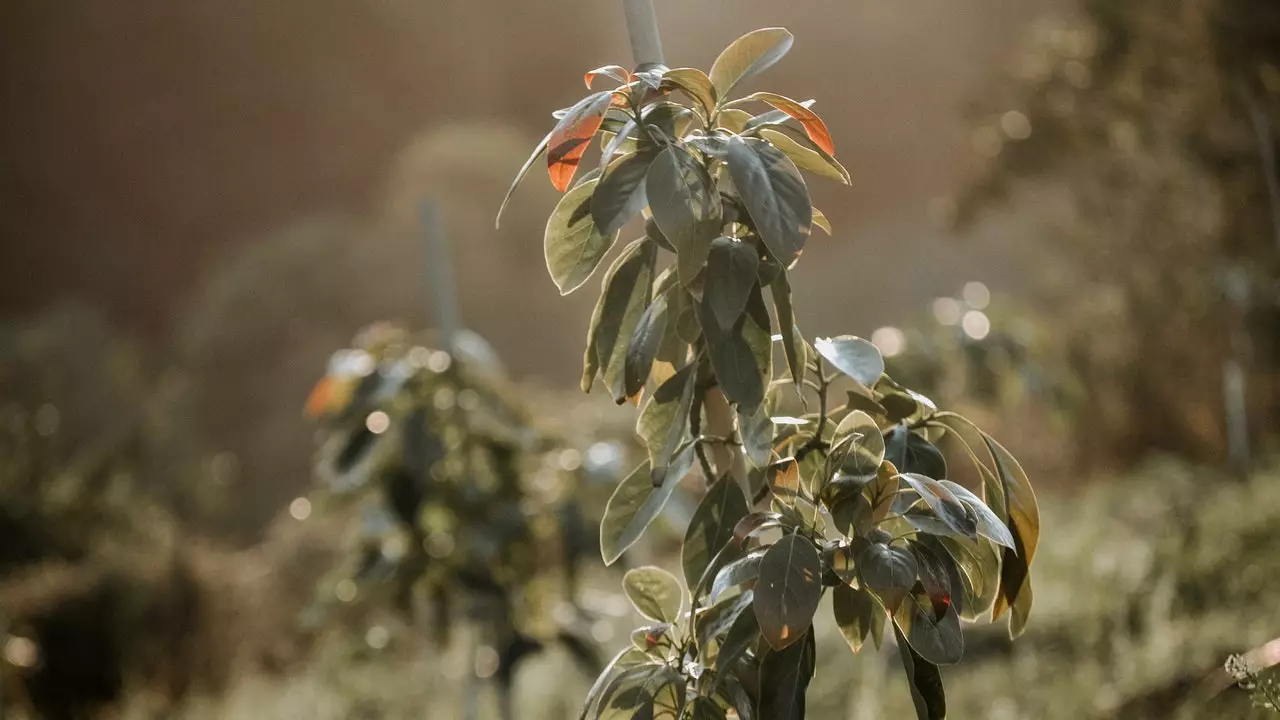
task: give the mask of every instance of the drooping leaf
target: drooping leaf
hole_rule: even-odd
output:
[[[501,217],[519,184],[538,158],[546,151],[555,131],[553,130],[545,136],[519,170],[506,193],[495,218],[495,229],[499,228]]]
[[[753,590],[747,589],[742,592],[707,608],[699,615],[696,628],[699,648],[707,648],[712,642],[721,640],[737,620],[738,616],[745,611],[749,611],[753,598]]]
[[[661,511],[679,483],[688,472],[694,461],[693,445],[691,444],[674,458],[661,485],[656,488],[651,481],[649,464],[645,463],[638,467],[619,484],[608,501],[600,526],[600,540],[602,557],[606,565],[612,564],[633,544]]]
[[[885,434],[886,456],[901,472],[922,475],[938,480],[945,479],[948,473],[945,457],[941,451],[924,437],[910,430],[905,423],[899,422]]]
[[[807,633],[802,642],[793,643],[784,648],[776,648],[766,652],[761,660],[760,673],[760,699],[758,709],[758,717],[773,720],[804,720],[806,707],[805,694],[816,667],[816,645],[812,633]]]
[[[716,682],[718,686],[724,678],[731,675],[730,670],[736,662],[760,637],[760,632],[754,612],[741,612],[719,644],[715,662]]]
[[[620,370],[625,356],[625,346],[648,301],[649,280],[652,270],[652,248],[646,248],[647,240],[638,240],[628,244],[608,269],[602,283],[602,291],[595,307],[589,327],[581,388],[588,393],[598,371],[612,363],[616,357]]]
[[[721,236],[712,241],[707,262],[706,285],[704,291],[704,301],[708,304],[720,330],[726,332],[732,329],[744,311],[752,289],[756,282],[756,271],[760,261],[756,253],[747,243]]]
[[[730,588],[755,582],[759,575],[760,564],[764,555],[764,551],[756,551],[725,565],[717,574],[708,595],[711,602],[715,602],[721,594]]]
[[[617,154],[621,152],[633,152],[637,149],[638,144],[633,136],[638,127],[636,120],[632,117],[628,116],[612,135],[605,130],[601,129],[601,136],[603,145],[599,164],[597,171],[602,175],[606,168]]]
[[[700,502],[691,519],[684,538],[681,556],[686,585],[692,590],[696,588],[712,557],[733,539],[734,529],[738,522],[749,513],[750,509],[739,485],[730,475],[726,474],[714,483]]]
[[[976,495],[963,486],[944,479],[941,484],[952,492],[963,503],[972,511],[976,519],[978,533],[999,545],[1012,550],[1015,546],[1013,538],[1008,528],[1004,525],[990,508]]]
[[[820,228],[829,236],[832,234],[832,226],[824,213],[815,207],[813,210],[813,222],[814,226]]]
[[[918,720],[945,720],[946,714],[945,694],[940,669],[920,656],[911,646],[900,630],[895,625],[895,631],[904,668],[906,674]]]
[[[646,204],[645,187],[645,178],[654,157],[653,153],[643,150],[622,156],[608,166],[591,197],[590,210],[594,223],[601,233],[608,235],[615,233],[632,218],[636,216]]]
[[[765,92],[756,92],[736,102],[757,101],[762,101],[769,104],[800,122],[810,140],[825,153],[833,155],[835,151],[833,142],[829,130],[819,116],[806,106],[797,101],[775,93]]]
[[[684,136],[692,125],[695,118],[693,111],[681,104],[672,102],[660,102],[649,106],[642,111],[643,126],[648,135],[650,146],[669,144]]]
[[[890,512],[900,484],[897,471],[891,462],[886,461],[878,468],[875,480],[866,486],[868,500],[871,507],[871,522],[878,525]]]
[[[569,187],[581,159],[615,97],[613,91],[601,91],[587,96],[570,108],[552,131],[548,144],[547,158],[549,173],[553,186],[562,193]]]
[[[895,625],[905,637],[917,655],[932,664],[941,666],[955,664],[962,658],[964,646],[963,636],[958,614],[953,607],[946,606],[939,615],[934,613],[933,604],[924,593],[913,593],[903,601],[894,615]]]
[[[753,512],[740,520],[734,528],[734,541],[741,544],[748,538],[757,533],[783,525],[780,513],[762,510]]]
[[[752,354],[762,391],[773,381],[773,337],[770,314],[764,301],[762,289],[758,285],[753,287],[748,298],[745,313],[745,320],[742,324],[742,337]],[[739,411],[745,408],[750,412],[755,412],[750,405],[740,406]]]
[[[794,385],[798,388],[802,387],[806,364],[805,342],[797,327],[791,300],[791,288],[784,269],[771,283],[771,292],[774,303],[783,349]]]
[[[752,117],[748,114],[748,120],[737,133],[745,135],[754,133],[765,127],[780,126],[791,120],[792,116],[781,110],[773,110]],[[798,103],[805,108],[811,108],[815,103],[814,98]],[[722,113],[730,112],[734,108],[725,108]]]
[[[808,539],[795,534],[788,534],[768,549],[761,561],[755,591],[754,609],[762,634],[773,648],[782,649],[794,643],[808,631],[822,594],[821,561],[817,551]]]
[[[667,463],[686,435],[689,414],[696,382],[696,365],[688,365],[659,386],[647,402],[637,421],[636,431],[647,447],[651,463],[653,485],[659,485],[666,474]]]
[[[789,267],[803,249],[811,228],[812,208],[807,187],[797,168],[788,157],[764,140],[734,136],[728,140],[726,159],[730,175],[757,231],[772,255],[785,267]]]
[[[646,182],[646,193],[653,219],[662,233],[676,249],[678,270],[681,282],[686,286],[692,283],[706,264],[712,241],[721,234],[721,203],[713,182],[705,169],[688,151],[677,145],[672,145],[663,149],[653,161]]]
[[[769,403],[766,399],[752,412],[745,412],[740,408],[737,413],[739,434],[744,453],[753,467],[763,467],[768,464],[772,452],[774,432],[774,424],[769,412]]]
[[[999,589],[1000,575],[1000,557],[998,549],[985,539],[971,540],[949,537],[938,537],[937,541],[951,556],[959,569],[964,591],[962,619],[974,620],[992,607]],[[926,537],[921,540],[927,543],[932,541]]]
[[[726,397],[740,407],[752,411],[761,404],[764,396],[764,385],[752,346],[745,337],[745,326],[748,322],[745,317],[740,319],[736,327],[727,332],[719,330],[718,323],[712,315],[709,305],[704,302],[697,305],[696,314],[706,342],[707,354],[719,385]]]
[[[716,90],[711,80],[703,71],[693,68],[676,68],[667,71],[663,78],[663,85],[682,91],[701,105],[705,113],[711,113],[716,106],[718,98]]]
[[[786,155],[800,169],[817,174],[847,185],[852,183],[848,172],[836,159],[825,157],[814,148],[807,147],[784,132],[765,127],[757,131],[761,137]],[[823,229],[830,235],[830,226],[828,225]],[[819,225],[816,214],[813,222]]]
[[[602,699],[602,695],[606,688],[616,676],[615,672],[643,663],[647,664],[645,656],[633,648],[626,648],[616,654],[605,666],[589,689],[577,720],[585,720]]]
[[[866,591],[843,583],[833,589],[833,614],[840,631],[854,653],[858,652],[864,643],[874,621],[884,622],[882,618],[878,618],[877,607],[874,599]]]
[[[677,619],[682,602],[682,591],[678,580],[674,575],[656,566],[645,566],[628,570],[623,579],[623,588],[628,598],[640,613],[651,620],[670,623]]]
[[[594,332],[594,343],[601,374],[615,402],[620,404],[628,397],[625,392],[624,381],[626,353],[632,335],[650,301],[656,248],[648,239],[641,239],[628,246],[614,263],[606,277],[600,301],[602,307],[599,323]]]
[[[668,320],[667,299],[668,295],[664,293],[657,296],[651,304],[643,312],[629,340],[625,357],[623,391],[626,397],[635,396],[644,386],[648,378],[661,341],[665,333]]]
[[[1009,627],[1011,637],[1017,637],[1025,628],[1033,601],[1029,569],[1037,548],[1040,530],[1040,520],[1037,501],[1027,476],[1015,458],[998,442],[984,434],[984,440],[994,460],[1004,493],[1004,499],[1008,514],[1008,526],[1014,541],[1014,549],[1003,551],[1000,591],[993,607],[993,621],[1007,609],[1012,609]]]
[[[831,338],[818,338],[814,343],[814,349],[840,371],[865,386],[870,387],[877,381],[884,372],[884,361],[877,347],[867,340],[851,335],[843,335]]]
[[[738,38],[725,48],[713,63],[709,76],[721,100],[725,99],[739,82],[763,71],[774,64],[788,52],[794,40],[793,36],[783,28],[765,28],[748,33]]]
[[[599,265],[613,243],[614,233],[601,233],[594,221],[590,209],[597,182],[593,181],[578,186],[563,196],[548,220],[544,235],[544,252],[548,271],[563,296],[582,286]]]
[[[860,554],[857,561],[863,583],[869,589],[874,592],[890,610],[895,610],[915,584],[918,570],[916,560],[912,553],[905,548],[875,543],[866,547]]]
[[[923,499],[935,516],[954,532],[965,537],[972,538],[977,537],[977,519],[970,509],[949,489],[938,481],[922,475],[911,473],[902,473],[900,477]]]

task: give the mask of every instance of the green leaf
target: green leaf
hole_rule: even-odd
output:
[[[495,229],[499,228],[501,217],[519,184],[532,166],[547,149],[549,143],[555,131],[554,130],[545,136],[519,170],[506,193],[495,218]]]
[[[618,652],[605,666],[589,689],[577,720],[584,720],[596,707],[602,698],[602,694],[615,676],[615,669],[632,667],[639,664],[647,663],[647,658],[641,653],[632,648],[627,648]]]
[[[1015,545],[1012,535],[1008,529],[995,514],[979,497],[966,488],[958,484],[944,479],[941,484],[948,489],[963,503],[972,511],[975,516],[977,525],[977,533],[1008,549],[1014,549]]]
[[[605,286],[600,300],[601,306],[600,321],[595,331],[594,342],[602,376],[615,402],[620,403],[628,398],[623,385],[627,349],[632,335],[650,301],[656,247],[646,239],[641,239],[628,246],[611,267],[605,279]]]
[[[667,300],[668,295],[664,293],[657,296],[641,316],[629,340],[625,358],[623,390],[626,397],[635,396],[644,386],[648,378],[668,323]]]
[[[752,117],[743,111],[748,116],[748,120],[737,130],[737,134],[747,135],[756,133],[762,128],[772,126],[780,126],[792,119],[791,115],[781,110],[774,110]],[[805,108],[810,108],[815,104],[816,100],[810,99],[798,103]],[[724,109],[721,114],[732,111],[732,109]]]
[[[856,410],[847,414],[837,425],[833,436],[831,453],[833,464],[839,473],[856,476],[874,476],[885,457],[885,441],[874,419],[865,412]]]
[[[603,235],[613,235],[632,218],[637,215],[646,204],[645,178],[655,155],[647,150],[623,155],[608,166],[591,197],[590,210],[595,225]]]
[[[754,612],[741,612],[719,644],[716,655],[715,666],[716,680],[717,686],[726,676],[731,675],[730,670],[735,662],[757,641],[760,636],[759,626]]]
[[[846,583],[833,588],[833,615],[841,633],[852,650],[856,653],[861,649],[874,622],[882,619],[877,616],[878,605],[868,592],[859,588],[854,588]]]
[[[636,431],[646,446],[649,454],[653,485],[659,485],[665,476],[668,463],[686,434],[696,379],[696,365],[687,365],[659,386],[647,402],[637,421]]]
[[[809,147],[783,131],[763,127],[757,132],[760,136],[788,157],[799,169],[817,174],[847,185],[851,184],[851,179],[847,170],[833,157],[820,152],[816,146]],[[818,213],[814,213],[814,223],[818,224]],[[830,235],[830,229],[828,225],[824,230]]]
[[[917,474],[936,479],[946,479],[948,472],[945,457],[939,449],[919,434],[908,429],[906,423],[898,422],[885,436],[886,456],[901,472]]]
[[[812,633],[807,633],[802,641],[783,648],[776,648],[766,652],[761,660],[760,675],[760,696],[758,716],[772,720],[803,720],[805,716],[806,701],[805,694],[816,667],[816,644]]]
[[[790,98],[772,92],[756,92],[738,101],[734,104],[753,101],[762,101],[767,103],[801,123],[807,136],[820,150],[829,155],[834,154],[834,145],[829,130],[819,116],[811,110],[807,104],[803,104]]]
[[[785,267],[790,267],[803,249],[811,230],[812,206],[807,187],[797,168],[787,156],[763,140],[731,136],[727,144],[726,161],[730,175],[755,228],[771,254]]]
[[[946,720],[946,704],[941,673],[938,667],[924,659],[915,651],[899,629],[895,625],[895,631],[904,668],[906,674],[918,720]]]
[[[548,142],[547,160],[549,173],[553,186],[562,193],[568,188],[578,167],[581,158],[601,124],[604,116],[614,100],[614,94],[611,90],[590,94],[569,109],[553,130]]]
[[[712,698],[704,696],[696,696],[689,706],[687,714],[688,720],[726,720],[726,714]]]
[[[717,382],[728,399],[751,412],[762,403],[764,395],[764,385],[752,346],[745,337],[744,325],[748,324],[744,316],[736,328],[727,332],[721,332],[706,302],[696,305],[696,314],[706,340],[707,352]]]
[[[646,182],[646,193],[653,219],[662,233],[676,249],[678,274],[682,283],[687,286],[693,282],[706,264],[712,242],[720,233],[722,224],[720,199],[712,180],[698,160],[680,145],[670,145],[662,150],[652,163]]]
[[[709,77],[721,100],[725,99],[739,82],[763,71],[774,64],[788,52],[794,40],[793,36],[783,28],[765,28],[748,33],[738,38],[725,48],[713,63]]]
[[[745,455],[753,467],[763,467],[767,465],[772,454],[774,431],[774,425],[769,408],[770,403],[766,399],[752,412],[744,412],[742,408],[737,411],[739,434]]]
[[[601,554],[606,565],[611,565],[632,545],[637,541],[643,532],[661,511],[679,483],[691,468],[694,460],[693,445],[691,444],[676,456],[660,486],[655,487],[651,481],[649,463],[642,464],[620,483],[607,503],[600,527]]]
[[[786,274],[783,270],[772,282],[771,291],[784,353],[793,382],[797,388],[802,387],[806,364],[805,342],[797,327],[791,299],[791,288]]]
[[[695,510],[685,535],[681,553],[683,570],[686,583],[692,592],[696,588],[713,556],[732,540],[735,525],[751,511],[737,482],[727,473],[712,485]]]
[[[859,337],[848,335],[843,335],[832,338],[819,338],[814,343],[814,349],[840,371],[865,386],[870,387],[877,381],[884,372],[884,360],[875,345]]]
[[[889,610],[895,610],[911,590],[916,581],[918,568],[914,555],[905,548],[877,543],[873,543],[864,549],[858,557],[857,562],[864,586],[875,593]]]
[[[1027,476],[1015,458],[1001,445],[984,433],[984,440],[995,462],[1004,494],[1004,503],[1008,513],[1008,526],[1014,541],[1014,550],[1003,550],[1000,590],[993,607],[993,620],[998,618],[1006,609],[1012,610],[1009,627],[1011,637],[1018,637],[1025,628],[1033,601],[1029,569],[1038,544],[1040,529],[1040,519],[1037,501]]]
[[[563,296],[582,286],[599,265],[613,243],[614,234],[600,232],[589,210],[596,185],[595,180],[578,186],[563,196],[548,220],[544,235],[544,252],[549,273]]]
[[[707,264],[706,285],[704,291],[704,301],[708,304],[720,330],[726,332],[732,329],[744,311],[751,292],[756,282],[756,275],[759,259],[754,249],[745,243],[726,237],[718,237],[711,244]]]
[[[829,237],[832,233],[832,227],[825,214],[821,211],[814,207],[812,211],[813,215],[813,225],[822,229]]]
[[[889,462],[885,462],[878,468],[875,480],[866,486],[868,500],[871,507],[871,522],[878,525],[890,512],[900,484],[896,468]]]
[[[682,591],[678,580],[674,575],[656,566],[644,566],[627,571],[623,579],[623,586],[625,594],[639,612],[649,619],[660,622],[673,622],[678,618],[682,600]]]
[[[974,620],[992,607],[999,588],[1001,567],[998,549],[985,539],[972,540],[949,537],[940,537],[935,540],[949,553],[959,570],[964,592],[962,619]],[[924,536],[921,542],[930,543],[932,539]]]
[[[977,519],[952,491],[938,481],[928,477],[912,473],[903,473],[899,476],[923,499],[935,516],[954,532],[968,538],[977,537]]]
[[[761,561],[755,591],[754,609],[762,634],[773,648],[782,649],[794,643],[805,635],[811,624],[822,594],[821,561],[817,551],[808,539],[794,533],[785,536],[767,550]]]
[[[753,590],[747,589],[742,592],[712,606],[700,613],[697,622],[698,648],[706,648],[714,641],[720,641],[736,621],[740,614],[750,608],[753,598]]]
[[[935,665],[948,665],[957,663],[963,655],[964,643],[958,614],[950,603],[949,590],[946,594],[946,602],[936,601],[925,593],[913,592],[898,608],[894,614],[894,622],[918,656]],[[944,576],[940,579],[945,583],[950,582],[943,569]],[[921,575],[926,576],[925,565],[921,565]]]
[[[620,341],[623,346],[618,358],[620,365],[625,353],[625,345],[648,300],[649,284],[647,277],[652,271],[652,263],[647,261],[654,252],[642,238],[627,245],[606,272],[602,284],[602,291],[595,307],[589,327],[582,380],[582,390],[588,393],[602,362],[611,362]],[[634,322],[628,318],[633,309],[635,316]],[[631,307],[643,303],[639,308]]]
[[[717,92],[711,80],[703,71],[693,68],[676,68],[667,71],[663,78],[663,87],[680,90],[700,104],[705,113],[709,113],[713,111],[718,101]]]
[[[752,552],[746,556],[728,563],[718,571],[708,594],[709,601],[714,602],[726,591],[730,588],[752,583],[758,578],[760,565],[765,552]]]

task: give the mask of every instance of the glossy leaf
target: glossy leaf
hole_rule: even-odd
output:
[[[1013,550],[1015,546],[1012,535],[1009,530],[986,504],[976,495],[966,488],[951,481],[944,480],[940,483],[948,489],[973,512],[977,525],[977,533],[1004,547]]]
[[[660,484],[665,476],[668,461],[687,434],[688,421],[696,380],[696,365],[688,365],[669,378],[650,396],[637,421],[636,431],[648,450],[654,485]]]
[[[791,286],[784,270],[772,282],[771,291],[784,353],[793,382],[798,389],[802,386],[806,367],[806,344],[796,324],[791,298]]]
[[[746,458],[752,467],[763,467],[767,465],[772,455],[774,432],[774,424],[769,411],[770,402],[766,401],[761,403],[753,412],[745,412],[739,407],[738,414],[738,432]]]
[[[865,412],[855,410],[844,417],[837,425],[833,434],[831,454],[834,466],[839,473],[857,476],[874,476],[885,457],[885,444],[884,439],[874,419]]]
[[[1014,540],[1014,549],[1003,551],[1000,591],[993,607],[993,621],[1007,609],[1012,610],[1009,627],[1011,636],[1016,637],[1024,631],[1033,601],[1029,569],[1038,544],[1040,525],[1038,503],[1025,473],[1018,462],[1003,446],[984,434],[984,440],[995,462],[1003,490],[1009,520],[1008,525]]]
[[[602,233],[598,228],[589,209],[597,182],[591,181],[575,188],[563,196],[548,220],[544,235],[544,252],[548,271],[563,296],[582,286],[599,265],[613,243],[613,233]]]
[[[708,304],[720,330],[726,332],[732,329],[744,311],[752,289],[755,285],[759,258],[750,245],[727,237],[717,237],[711,244],[707,261],[706,285],[704,291],[704,301]]]
[[[602,174],[610,163],[618,153],[629,151],[633,152],[637,149],[638,144],[633,136],[638,127],[636,120],[632,117],[628,116],[624,122],[618,126],[616,131],[610,138],[608,132],[602,130],[601,135],[603,144],[600,161],[597,171]],[[607,136],[607,142],[603,142]]]
[[[593,82],[596,77],[603,75],[623,84],[631,81],[630,73],[623,67],[616,65],[606,65],[587,72],[584,76],[584,83],[589,90],[592,86]]]
[[[939,668],[922,657],[912,648],[900,630],[895,625],[895,633],[897,637],[900,653],[918,720],[946,720],[946,704],[941,673]]]
[[[760,699],[758,709],[758,717],[773,720],[804,720],[806,707],[806,692],[816,668],[816,644],[812,633],[807,633],[803,640],[783,648],[776,648],[765,653],[761,659],[760,672]]]
[[[884,622],[879,616],[877,604],[868,592],[859,588],[854,588],[846,583],[833,588],[833,614],[838,627],[849,646],[856,653],[862,648],[874,621]]]
[[[782,110],[773,110],[749,118],[738,134],[750,134],[758,132],[761,128],[775,126],[782,126],[793,117]],[[810,99],[798,103],[805,108],[810,108],[815,104],[816,100]],[[722,113],[729,112],[731,108],[726,108]]]
[[[768,529],[780,526],[782,519],[778,513],[770,511],[755,511],[740,520],[735,527],[734,532],[735,542],[742,544],[751,536]]]
[[[937,518],[958,534],[970,538],[977,537],[977,519],[969,508],[949,489],[938,481],[922,475],[911,473],[902,473],[900,478],[919,494]]]
[[[832,234],[832,226],[824,213],[815,207],[813,210],[813,225],[821,229],[829,236]]]
[[[713,556],[733,539],[734,529],[739,521],[748,515],[750,509],[741,489],[732,476],[727,474],[711,485],[696,509],[686,531],[681,552],[681,559],[686,585],[692,590],[696,588]]]
[[[693,68],[676,68],[667,71],[663,77],[663,85],[678,89],[682,91],[701,105],[704,111],[710,113],[717,106],[718,96],[716,90],[711,80],[703,71]]]
[[[640,613],[651,620],[670,623],[677,619],[682,602],[682,591],[678,580],[674,575],[656,566],[645,566],[628,570],[623,579],[623,588],[628,598]]]
[[[590,94],[570,108],[551,133],[548,144],[547,157],[549,173],[553,186],[562,193],[569,187],[582,157],[600,125],[615,96],[611,90]]]
[[[642,390],[648,378],[661,341],[665,334],[668,321],[667,300],[668,295],[664,293],[657,296],[640,317],[628,342],[625,358],[623,390],[626,397],[633,397]]]
[[[920,474],[937,480],[946,479],[948,472],[945,457],[937,447],[919,434],[908,429],[906,424],[899,422],[885,434],[886,456],[901,472]]]
[[[752,119],[751,114],[746,111],[736,108],[724,108],[717,113],[717,118],[716,127],[739,135],[748,125]],[[727,151],[727,144],[725,147]]]
[[[843,335],[831,338],[819,338],[814,343],[815,350],[840,371],[867,387],[873,386],[884,372],[884,361],[877,347],[867,340],[851,335]]]
[[[974,620],[992,607],[999,589],[1001,567],[999,550],[985,539],[967,540],[962,538],[940,537],[936,540],[950,555],[959,569],[964,591],[962,619]],[[924,543],[930,542],[929,538],[923,538]]]
[[[651,242],[642,239],[628,246],[610,269],[600,301],[600,320],[594,333],[594,344],[601,374],[615,402],[620,403],[629,397],[624,388],[625,359],[631,337],[650,301],[656,248]]]
[[[760,638],[760,632],[757,620],[754,612],[744,612],[740,613],[719,644],[715,662],[716,681],[719,685],[726,676],[730,675],[730,670],[734,664]]]
[[[675,144],[662,150],[653,161],[646,182],[646,193],[654,221],[663,234],[676,249],[680,281],[687,286],[693,282],[706,264],[713,240],[721,234],[721,203],[714,184],[704,168],[688,151]]]
[[[638,467],[619,484],[607,503],[600,527],[600,541],[602,557],[606,565],[611,565],[632,545],[637,541],[642,533],[661,511],[679,483],[688,472],[694,461],[694,445],[690,444],[674,458],[661,485],[656,488],[651,481],[649,464],[645,463]]]
[[[611,163],[596,186],[591,198],[590,211],[596,226],[604,235],[612,235],[639,213],[646,204],[645,179],[654,155],[647,151],[639,151],[621,157]]]
[[[755,591],[754,609],[762,634],[773,648],[782,649],[794,643],[805,635],[811,624],[822,594],[821,561],[816,549],[808,539],[794,533],[785,536],[767,550],[761,561]]]
[[[746,556],[725,565],[717,574],[708,595],[711,601],[715,602],[719,596],[730,588],[756,582],[759,574],[760,564],[765,552],[752,552]]]
[[[867,495],[871,508],[871,522],[879,524],[890,512],[900,484],[896,468],[886,460],[877,471],[875,480],[867,485]]]
[[[803,249],[811,228],[812,210],[808,189],[794,163],[781,152],[763,140],[733,136],[727,143],[726,160],[730,175],[757,231],[771,254],[785,267],[789,267]]]
[[[748,33],[738,38],[725,48],[713,63],[709,77],[721,100],[725,99],[739,82],[763,71],[774,64],[788,52],[795,38],[783,28],[765,28]]]
[[[726,713],[712,698],[704,696],[698,696],[693,699],[689,706],[687,713],[688,720],[726,720]]]
[[[868,546],[862,551],[857,560],[863,584],[877,595],[890,610],[894,610],[907,595],[916,582],[918,567],[914,556],[908,549],[876,543]]]
[[[817,174],[847,185],[852,183],[848,171],[836,160],[824,155],[813,148],[807,147],[784,132],[764,127],[758,131],[760,137],[785,154],[799,169]],[[823,229],[830,235],[830,226],[826,225]],[[813,221],[818,224],[817,213]],[[825,215],[823,219],[825,225]]]
[[[801,495],[801,477],[799,463],[793,458],[786,458],[775,463],[768,468],[768,481],[771,492],[784,503],[791,504]]]
[[[616,676],[615,670],[622,670],[643,663],[648,663],[644,655],[633,648],[627,648],[615,654],[600,673],[588,691],[577,720],[585,720],[600,701],[606,688]]]
[[[741,319],[736,327],[727,332],[721,332],[707,302],[697,304],[696,314],[707,345],[707,354],[719,385],[726,397],[741,408],[752,411],[761,404],[764,396],[764,385],[753,348],[745,336],[746,317]]]
[[[834,144],[830,132],[820,117],[806,106],[797,101],[775,93],[767,92],[756,92],[737,102],[754,101],[762,101],[769,104],[800,122],[810,140],[825,153],[831,155],[835,153]]]

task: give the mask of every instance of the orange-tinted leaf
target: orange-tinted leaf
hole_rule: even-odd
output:
[[[623,67],[616,65],[606,65],[587,72],[584,76],[584,82],[587,88],[591,89],[594,79],[599,76],[603,75],[625,84],[631,80],[630,73]]]
[[[833,140],[825,124],[817,114],[797,101],[775,93],[765,92],[758,92],[744,98],[738,102],[756,100],[765,102],[799,121],[809,137],[816,145],[829,154],[835,154]]]
[[[602,91],[588,96],[573,106],[559,122],[551,134],[547,152],[548,170],[553,186],[562,193],[569,187],[583,155],[592,139],[601,125],[604,115],[614,101],[615,93],[611,91]]]

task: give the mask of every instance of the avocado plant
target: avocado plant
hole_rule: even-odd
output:
[[[637,541],[679,484],[698,467],[707,489],[684,535],[679,576],[652,565],[631,570],[624,576],[624,593],[652,624],[634,631],[631,646],[615,654],[584,700],[581,718],[802,718],[816,657],[813,618],[828,590],[835,621],[853,652],[894,635],[919,718],[945,717],[941,667],[960,661],[963,650],[962,620],[1008,615],[1011,636],[1023,632],[1033,602],[1029,571],[1041,529],[1036,499],[1023,469],[1009,452],[975,425],[888,378],[876,346],[851,334],[807,341],[796,324],[791,273],[814,227],[832,231],[824,215],[812,205],[802,170],[849,185],[849,174],[834,157],[834,142],[812,104],[765,91],[734,97],[736,86],[782,59],[794,40],[784,28],[767,28],[744,35],[721,52],[709,72],[645,62],[632,71],[611,64],[585,73],[585,85],[610,84],[553,115],[557,122],[518,174],[506,199],[543,154],[552,184],[564,194],[547,221],[544,240],[547,267],[562,295],[578,290],[596,273],[631,220],[643,217],[643,235],[623,245],[603,272],[602,289],[588,328],[581,385],[588,392],[598,383],[618,402],[640,406],[637,429],[649,459],[618,484],[599,527],[603,560],[611,564]],[[971,463],[981,481],[971,489],[948,478],[957,462]],[[596,137],[601,147],[598,163],[578,172]]]

